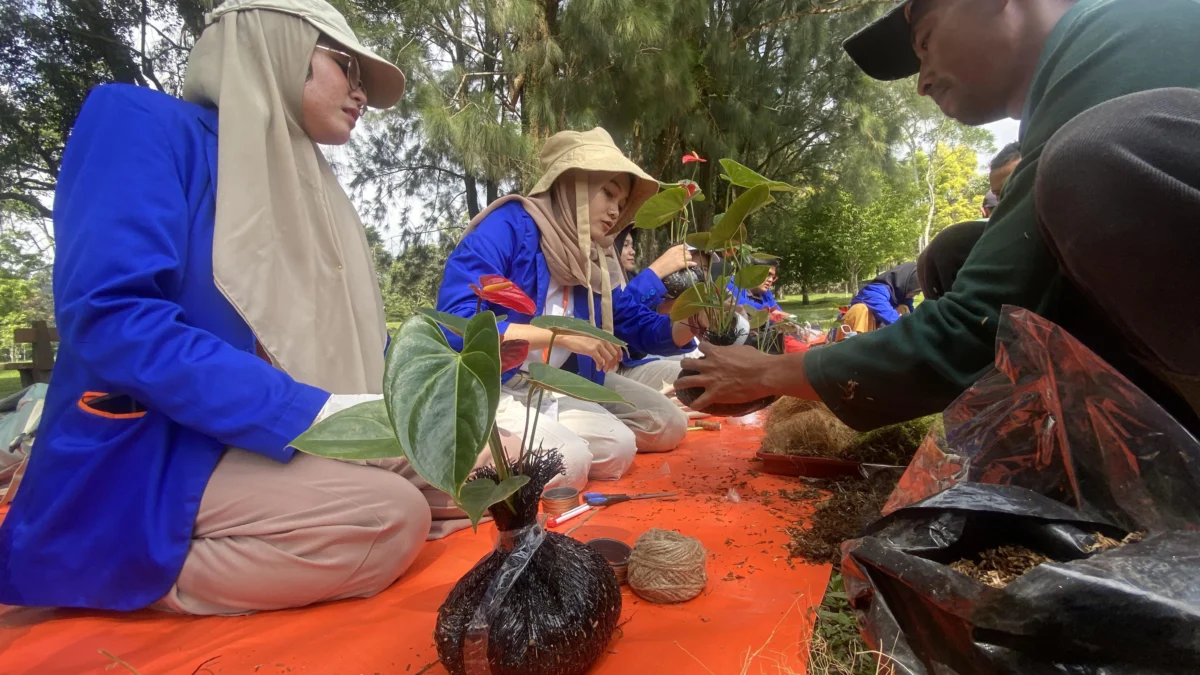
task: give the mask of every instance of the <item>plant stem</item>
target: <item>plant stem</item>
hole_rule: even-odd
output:
[[[497,425],[493,423],[490,433],[488,444],[498,477],[502,482],[512,476],[512,468],[505,453]]]

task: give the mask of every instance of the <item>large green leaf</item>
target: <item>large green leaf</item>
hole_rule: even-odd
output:
[[[756,288],[765,282],[770,273],[771,267],[764,265],[752,265],[739,269],[734,276],[733,283],[737,288],[745,290]]]
[[[709,250],[708,245],[709,245],[710,233],[708,232],[698,232],[690,234],[685,237],[685,243],[690,246],[699,250],[704,251]]]
[[[422,307],[417,309],[417,312],[432,319],[436,322],[457,335],[461,336],[465,333],[469,319],[460,316],[438,311],[430,308]]]
[[[708,283],[700,283],[686,289],[677,297],[671,309],[670,315],[671,321],[684,321],[700,313],[703,309],[703,304],[711,298],[712,290]]]
[[[596,327],[584,320],[572,317],[543,315],[532,318],[530,325],[552,331],[557,334],[574,334],[594,337],[624,348],[627,343],[608,332]]]
[[[528,483],[530,477],[522,475],[514,475],[497,484],[493,479],[483,477],[472,480],[463,485],[456,502],[468,516],[473,526],[477,526],[487,508],[506,499]]]
[[[529,367],[529,379],[540,387],[582,400],[603,403],[627,403],[624,399],[614,391],[580,376],[548,365],[544,363],[531,363]]]
[[[766,185],[772,191],[798,192],[800,189],[783,182],[770,179],[731,159],[721,159],[720,163],[724,171],[722,178],[739,187],[751,188],[761,185]]]
[[[721,220],[711,231],[711,241],[714,246],[722,242],[727,242],[731,237],[735,236],[747,216],[774,201],[767,186],[759,185],[745,191],[735,199],[724,214]]]
[[[309,454],[338,459],[361,460],[404,456],[403,450],[397,440],[389,418],[384,401],[380,400],[360,404],[338,412],[312,427],[291,443],[292,447]]]
[[[635,216],[634,226],[640,229],[653,229],[664,225],[672,220],[684,207],[688,200],[687,190],[682,187],[672,187],[658,193],[646,201],[640,208]]]
[[[485,446],[495,416],[500,394],[500,341],[493,312],[487,311],[474,315],[465,329],[463,350],[459,354],[449,346],[442,332],[432,320],[420,315],[412,317],[403,324],[389,352],[386,369],[384,394],[396,436],[414,470],[433,486],[455,497],[474,467],[478,456]]]
[[[766,308],[758,309],[748,305],[741,306],[747,313],[749,321],[749,326],[751,330],[756,330],[766,324],[770,315],[770,310]]]

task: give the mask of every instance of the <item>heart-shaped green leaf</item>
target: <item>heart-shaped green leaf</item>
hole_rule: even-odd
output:
[[[735,273],[733,281],[735,286],[740,289],[746,290],[756,288],[764,283],[770,274],[771,267],[763,265],[751,265],[740,269]]]
[[[430,308],[422,307],[417,309],[417,312],[432,319],[439,324],[445,327],[451,332],[457,335],[461,336],[465,333],[469,319],[460,316],[438,311]]]
[[[685,237],[685,243],[692,247],[702,251],[707,251],[710,237],[710,232],[699,232],[697,233],[690,234]]]
[[[514,475],[497,484],[493,479],[484,477],[474,479],[464,484],[461,489],[456,503],[468,515],[473,527],[477,527],[485,512],[491,505],[501,502],[514,494],[529,481],[529,477],[522,475]]]
[[[774,201],[766,185],[759,185],[745,191],[735,199],[724,214],[719,223],[715,225],[711,231],[711,241],[713,246],[727,241],[736,234],[747,216]]]
[[[624,399],[614,391],[580,376],[548,365],[544,363],[532,363],[529,367],[529,379],[539,386],[577,399],[601,403],[627,403]]]
[[[544,315],[532,318],[530,324],[536,327],[545,329],[558,334],[573,334],[594,337],[624,348],[627,343],[608,332],[594,326],[588,322],[574,317]]]
[[[766,324],[770,315],[770,310],[765,308],[763,309],[756,309],[748,305],[741,305],[747,312],[751,330],[756,330]]]
[[[309,429],[291,443],[292,447],[309,454],[338,459],[358,460],[397,457],[404,456],[403,450],[396,438],[383,400],[363,403],[338,412]]]
[[[641,229],[653,229],[666,224],[676,217],[686,204],[688,200],[688,194],[686,189],[682,187],[672,187],[658,193],[646,201],[640,208],[635,216],[635,227]]]
[[[500,394],[500,341],[493,312],[485,311],[472,317],[465,329],[463,350],[460,354],[451,348],[436,323],[424,316],[414,316],[403,324],[389,352],[384,379],[384,395],[397,438],[414,470],[434,487],[455,496],[473,469],[478,456],[485,446],[495,416]]]
[[[684,321],[700,313],[703,309],[703,305],[712,295],[711,285],[707,283],[700,283],[686,289],[676,298],[670,312],[671,321]]]
[[[783,182],[770,179],[731,159],[721,159],[720,163],[724,171],[721,177],[736,186],[750,188],[765,185],[772,191],[798,192],[800,189]]]

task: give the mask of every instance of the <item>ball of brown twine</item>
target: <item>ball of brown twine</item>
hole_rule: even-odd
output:
[[[706,552],[699,540],[674,531],[651,529],[638,538],[629,559],[627,583],[635,593],[646,600],[657,603],[678,603],[687,601],[699,595],[706,585]]]

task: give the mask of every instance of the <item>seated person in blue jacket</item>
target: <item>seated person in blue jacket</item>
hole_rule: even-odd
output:
[[[852,300],[848,310],[839,316],[839,325],[833,330],[833,341],[840,341],[842,337],[842,327],[846,326],[855,333],[866,333],[894,323],[914,309],[913,299],[921,292],[916,262],[909,262],[897,266],[881,274],[864,286]]]
[[[757,310],[767,309],[773,311],[782,311],[772,292],[773,287],[778,279],[778,264],[776,260],[756,259],[751,262],[755,265],[770,265],[770,271],[765,281],[758,287],[751,289],[738,289],[731,281],[728,287],[735,297],[735,303],[740,306],[746,305]]]
[[[664,315],[669,312],[669,305],[663,305],[668,291],[661,280],[674,273],[699,264],[695,253],[691,252],[686,244],[680,244],[670,248],[639,273],[636,267],[636,240],[639,232],[630,225],[615,238],[614,250],[618,252],[622,271],[627,280],[617,292],[628,294],[635,300]],[[617,369],[618,374],[651,387],[669,396],[674,390],[673,384],[682,370],[681,355],[663,357],[632,350],[623,356],[622,363]]]
[[[437,304],[439,310],[468,318],[476,312],[476,298],[469,286],[485,274],[500,274],[517,285],[537,304],[537,315],[563,315],[586,319],[628,342],[630,350],[666,355],[694,350],[697,328],[674,322],[617,290],[623,278],[612,242],[644,201],[657,192],[658,183],[622,154],[605,130],[598,128],[585,132],[563,131],[548,139],[539,158],[543,174],[528,196],[510,195],[496,201],[472,220],[462,240],[448,258]],[[583,336],[557,337],[548,362],[610,387],[632,405],[604,405],[547,395],[537,430],[537,444],[562,451],[568,473],[555,483],[580,487],[589,479],[618,479],[631,466],[636,451],[653,452],[674,449],[686,434],[687,416],[658,390],[616,374],[623,352],[604,340]],[[527,384],[521,368],[504,374],[504,392],[496,421],[500,427],[519,434],[524,427]],[[509,318],[498,326],[507,339],[525,339],[531,344],[530,360],[544,360],[551,333],[529,325],[531,317],[488,305]]]
[[[376,594],[404,574],[431,531],[431,510],[419,486],[394,471],[295,453],[288,444],[320,418],[381,391],[387,333],[373,262],[358,216],[316,144],[344,145],[365,106],[389,108],[403,93],[404,77],[396,67],[361,46],[342,17],[325,0],[225,0],[191,53],[182,100],[144,88],[113,84],[93,90],[77,119],[63,159],[53,211],[56,242],[54,297],[61,343],[28,473],[0,530],[0,604],[132,610],[147,607],[191,614],[238,614]]]

